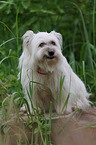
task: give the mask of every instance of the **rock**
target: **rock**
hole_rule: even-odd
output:
[[[82,110],[78,110],[76,113],[72,113],[68,115],[64,115],[58,116],[55,114],[52,115],[56,117],[52,117],[51,132],[51,141],[52,145],[95,145],[96,143],[96,108],[90,108],[90,109],[84,111]],[[1,128],[2,128],[0,139],[1,140],[0,144],[5,145],[16,145],[19,140],[22,144],[30,144],[31,141],[35,142],[37,137],[36,134],[33,133],[36,128],[38,128],[38,127],[37,123],[28,123],[28,118],[26,114],[23,117],[19,118],[13,119],[6,124],[6,127],[2,126]],[[43,145],[43,144],[41,140],[40,135],[39,133],[37,140],[38,144],[40,144],[41,143]],[[46,114],[46,117],[49,121],[49,114]],[[0,118],[0,122],[2,123],[2,121]]]

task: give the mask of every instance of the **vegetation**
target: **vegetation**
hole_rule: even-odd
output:
[[[30,1],[24,0],[8,0],[6,1],[0,1],[0,115],[5,121],[10,119],[9,115],[13,107],[15,108],[16,112],[19,112],[19,109],[16,109],[18,105],[21,106],[22,102],[21,98],[24,96],[20,82],[17,80],[18,70],[18,61],[22,51],[22,37],[24,33],[28,30],[32,30],[36,33],[39,31],[46,31],[50,32],[50,31],[54,30],[62,34],[63,38],[63,51],[62,49],[64,55],[68,60],[72,67],[74,71],[84,82],[87,88],[88,92],[92,93],[91,99],[95,105],[96,97],[95,99],[96,93],[96,24],[96,0],[85,0],[87,1],[79,0],[70,0],[66,1],[62,0],[52,0],[54,1],[49,0],[45,1],[46,0],[28,0]],[[36,120],[40,126],[38,128],[41,134],[41,138],[42,134],[41,128],[44,127],[48,134],[50,132],[46,128],[46,124],[48,123],[50,129],[50,123],[46,122],[46,117],[43,116],[43,119],[45,119],[45,124],[40,123],[40,119],[36,118]],[[42,138],[42,140],[44,144],[48,144],[48,137],[46,141]],[[6,114],[6,109],[8,110]],[[38,114],[38,108],[37,111]]]

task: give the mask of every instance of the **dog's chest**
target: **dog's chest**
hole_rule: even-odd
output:
[[[39,75],[35,75],[33,79],[34,79],[35,82],[39,82],[38,83],[34,85],[38,86],[40,89],[42,85],[42,90],[40,91],[44,91],[48,89],[49,90],[51,91],[52,95],[53,95],[57,96],[59,91],[59,85],[60,87],[59,82],[59,78],[55,75],[45,75],[47,76]],[[46,87],[47,89],[45,89]]]

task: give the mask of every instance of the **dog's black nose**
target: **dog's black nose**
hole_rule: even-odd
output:
[[[54,55],[54,51],[53,50],[49,50],[51,51],[48,51],[49,56],[53,56]]]

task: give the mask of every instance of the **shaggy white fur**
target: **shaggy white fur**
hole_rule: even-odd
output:
[[[54,31],[50,32],[51,33],[44,32],[40,32],[36,34],[32,31],[28,31],[24,34],[23,39],[23,52],[19,60],[19,69],[21,69],[21,82],[22,86],[25,91],[25,95],[28,101],[31,110],[32,112],[31,104],[28,97],[28,90],[30,94],[29,87],[29,83],[33,84],[33,93],[32,102],[34,107],[36,107],[36,102],[42,113],[43,107],[44,107],[46,111],[49,111],[50,104],[50,100],[52,102],[53,106],[53,110],[59,113],[62,109],[64,105],[65,100],[66,100],[68,96],[69,98],[66,111],[71,112],[72,111],[72,107],[77,107],[83,109],[90,106],[88,98],[90,94],[87,93],[86,89],[84,84],[79,78],[73,71],[68,63],[66,59],[62,54],[61,47],[62,49],[62,38],[61,34]],[[59,102],[60,88],[60,80],[64,75],[64,80],[61,93],[61,103]],[[64,109],[62,113],[64,113],[65,109]],[[24,108],[23,106],[22,111]]]

